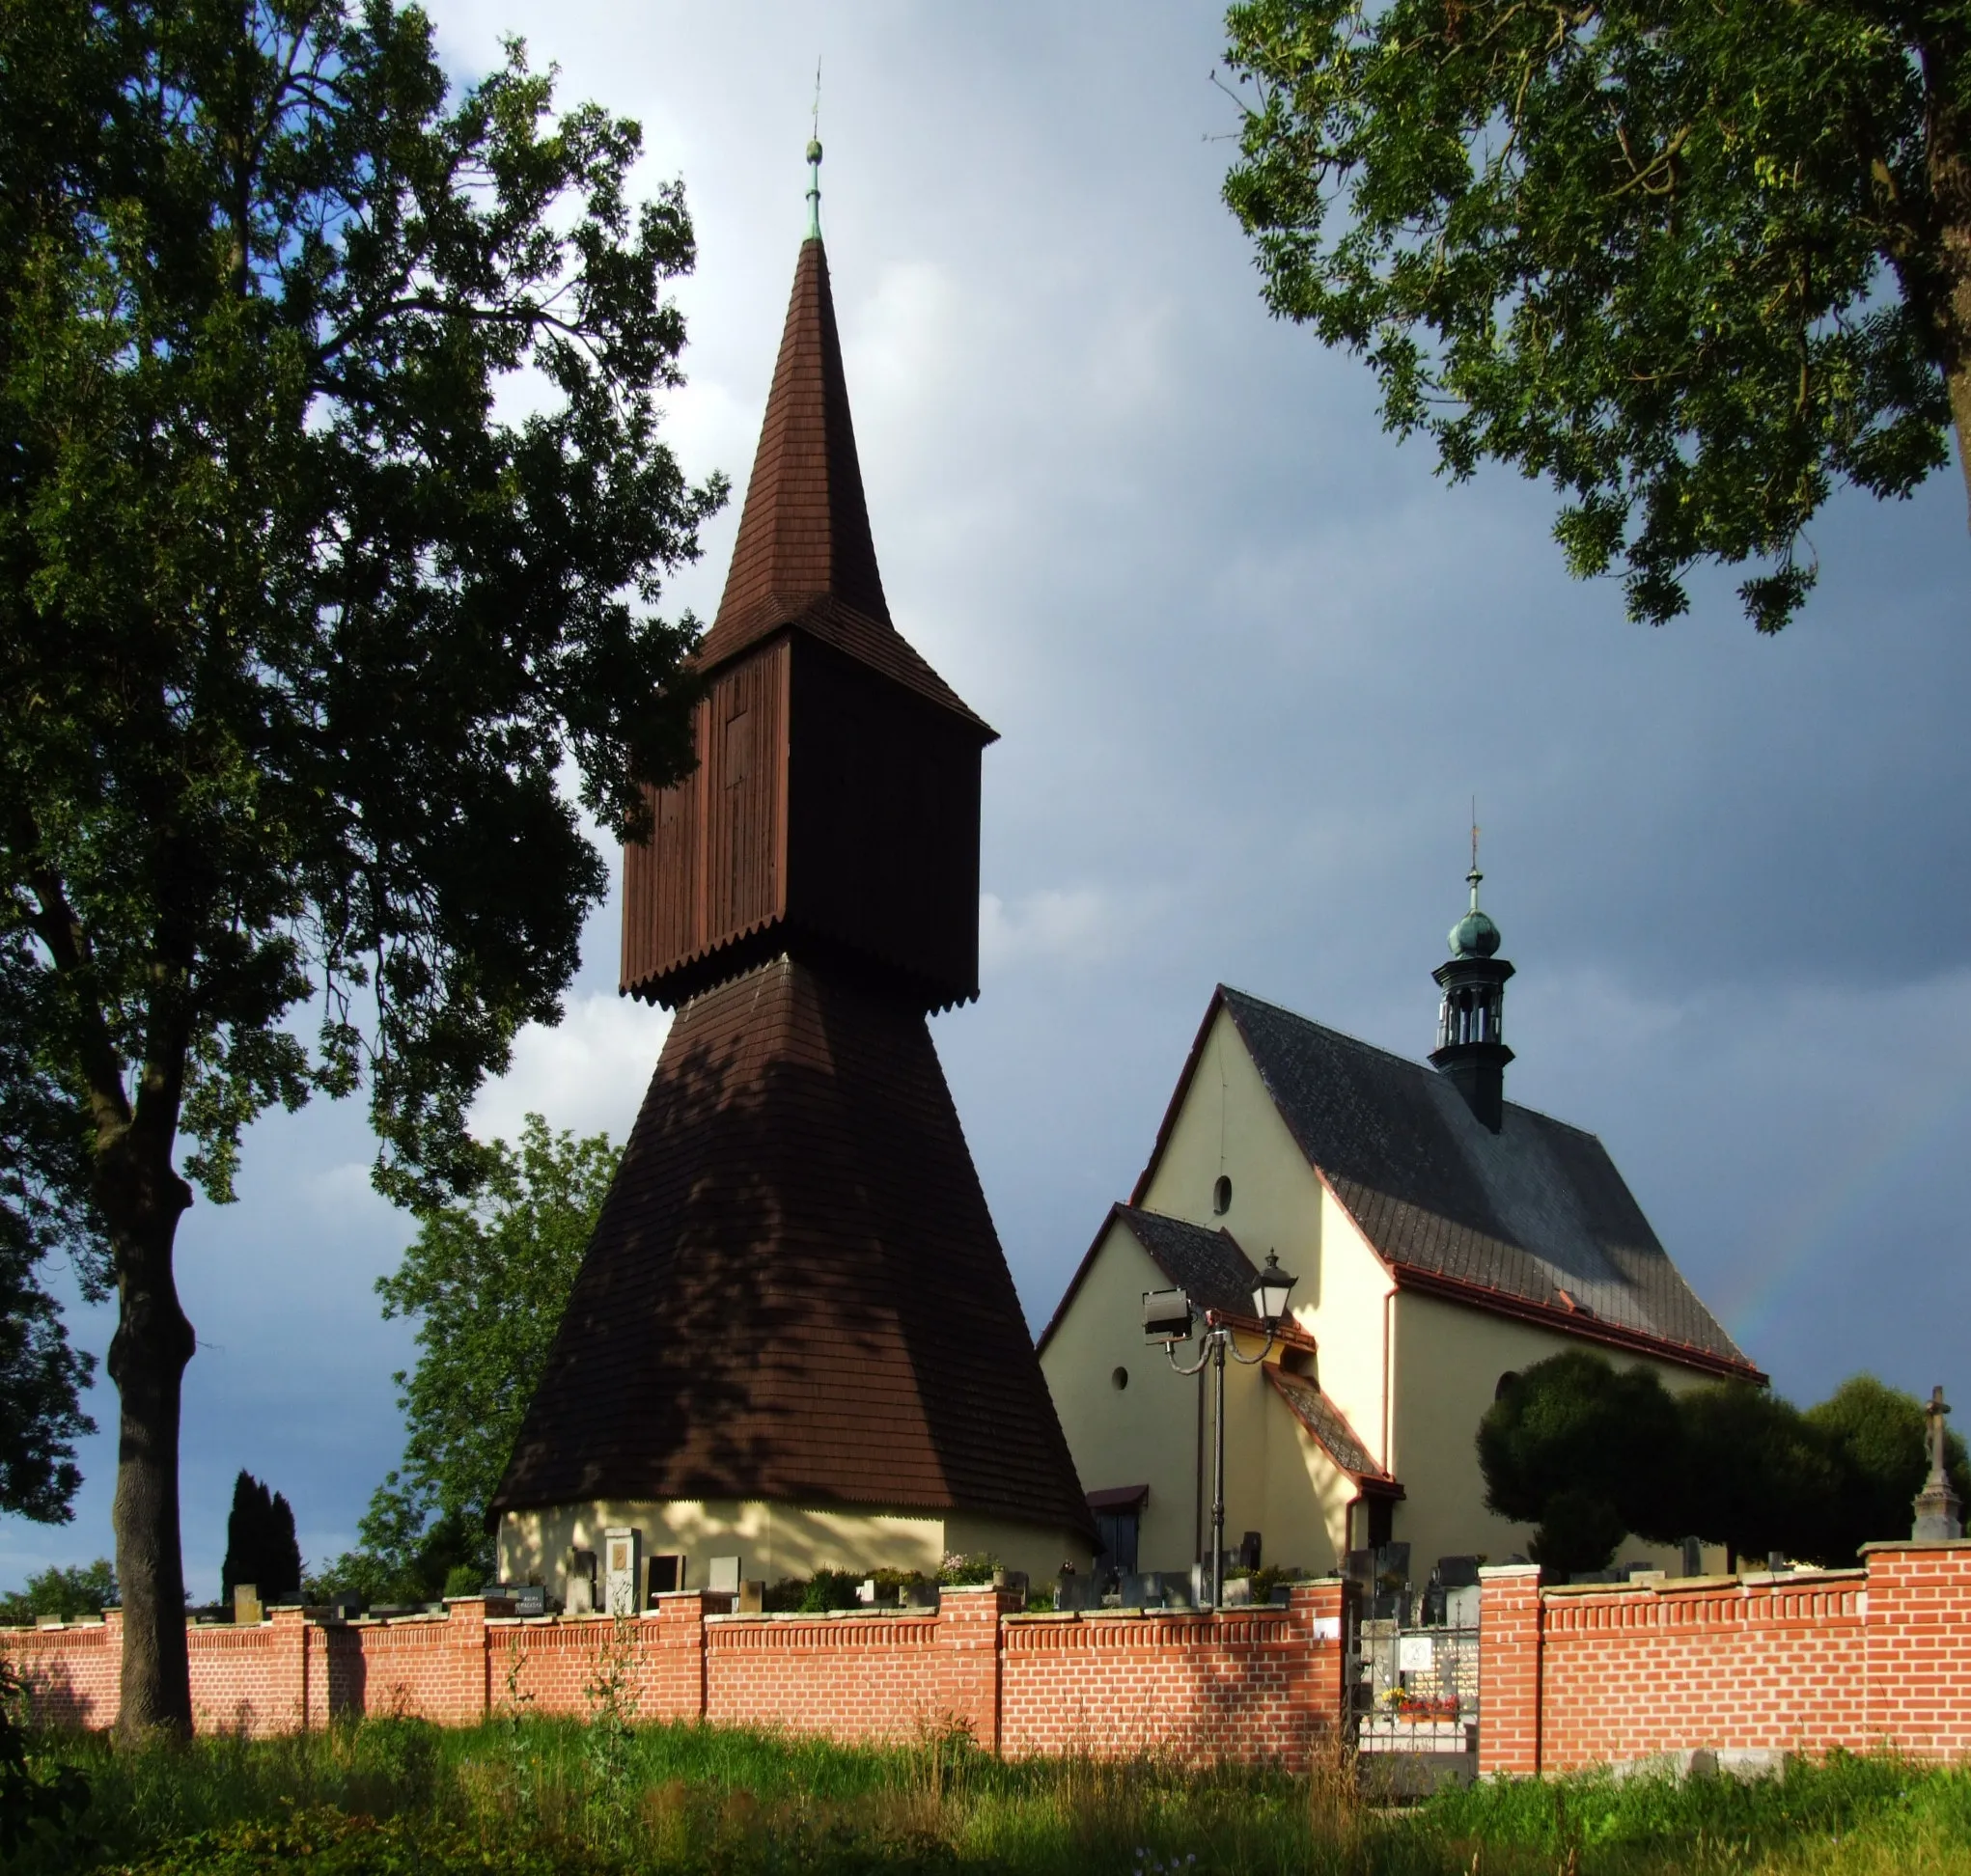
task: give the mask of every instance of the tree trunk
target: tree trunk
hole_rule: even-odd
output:
[[[117,1730],[123,1740],[135,1741],[161,1731],[189,1738],[192,1725],[179,1504],[179,1453],[182,1375],[195,1347],[194,1333],[179,1303],[172,1265],[174,1231],[192,1193],[171,1168],[168,1146],[145,1148],[126,1135],[124,1151],[150,1164],[126,1166],[127,1178],[104,1180],[103,1204],[118,1257],[120,1315],[106,1364],[120,1393],[120,1437],[113,1520],[124,1619],[122,1699]]]

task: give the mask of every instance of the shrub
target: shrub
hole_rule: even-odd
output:
[[[87,1566],[53,1566],[29,1578],[25,1589],[0,1595],[0,1625],[31,1625],[38,1615],[57,1615],[70,1621],[95,1615],[119,1602],[119,1588],[112,1561],[99,1558]]]

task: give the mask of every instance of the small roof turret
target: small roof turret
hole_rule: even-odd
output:
[[[1490,958],[1499,951],[1502,940],[1497,924],[1479,906],[1478,887],[1484,876],[1475,867],[1466,876],[1470,890],[1470,903],[1468,911],[1450,931],[1448,941],[1453,958]]]

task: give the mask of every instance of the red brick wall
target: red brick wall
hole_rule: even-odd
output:
[[[1867,1686],[1864,1730],[1869,1741],[1892,1741],[1904,1752],[1917,1757],[1959,1757],[1971,1752],[1971,1539],[1949,1545],[1873,1546],[1868,1554]]]
[[[1318,1735],[1332,1729],[1342,1705],[1341,1584],[1296,1586],[1290,1605],[1214,1614],[1088,1614],[1013,1620],[1005,1625],[1000,1743],[1009,1755],[1084,1752],[1101,1756],[1165,1752],[1193,1764],[1221,1759],[1306,1766]]]
[[[1483,1571],[1480,1752],[1485,1774],[1551,1773],[1694,1749],[1763,1750],[1803,1753],[1884,1749],[1929,1759],[1971,1754],[1971,1540],[1950,1545],[1871,1546],[1864,1570],[1541,1589],[1538,1570],[1524,1567]]]
[[[1539,1567],[1508,1565],[1481,1572],[1480,1747],[1482,1771],[1492,1775],[1526,1776],[1541,1771],[1541,1655],[1540,1641],[1541,1603]]]
[[[1862,1571],[1737,1583],[1666,1581],[1655,1587],[1612,1594],[1550,1593],[1543,1600],[1541,1757],[1544,1769],[1561,1770],[1697,1747],[1817,1753],[1864,1746]]]
[[[260,1734],[323,1724],[339,1713],[417,1714],[447,1724],[473,1724],[518,1697],[529,1712],[584,1715],[600,1677],[618,1669],[636,1717],[775,1726],[848,1739],[895,1739],[958,1722],[986,1748],[1013,1755],[1081,1751],[1303,1765],[1343,1712],[1342,1585],[1297,1586],[1288,1606],[1207,1614],[1019,1615],[992,1589],[947,1591],[940,1611],[807,1618],[720,1616],[721,1598],[680,1593],[641,1618],[510,1619],[510,1605],[461,1599],[444,1616],[340,1626],[279,1609],[261,1626],[196,1628],[189,1641],[198,1725]],[[1805,1752],[1885,1747],[1925,1758],[1971,1755],[1971,1544],[1874,1546],[1863,1571],[1544,1590],[1530,1567],[1483,1572],[1480,1770],[1527,1775],[1697,1748],[1763,1748]],[[102,1727],[114,1721],[120,1683],[120,1617],[103,1624],[0,1634],[48,1723]]]
[[[856,1615],[793,1622],[767,1617],[732,1617],[708,1623],[706,1635],[706,1719],[719,1724],[760,1724],[847,1739],[899,1739],[939,1726],[946,1707],[939,1660],[939,1616],[928,1611],[921,1615]]]
[[[120,1703],[122,1634],[121,1612],[112,1610],[102,1623],[5,1634],[0,1643],[23,1678],[34,1719],[41,1724],[102,1729],[114,1723]]]

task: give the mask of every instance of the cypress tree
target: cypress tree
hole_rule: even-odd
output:
[[[300,1580],[300,1558],[292,1509],[287,1499],[243,1470],[237,1475],[228,1525],[228,1544],[222,1570],[221,1600],[230,1606],[236,1585],[253,1584],[263,1603],[270,1603],[297,1592]]]

